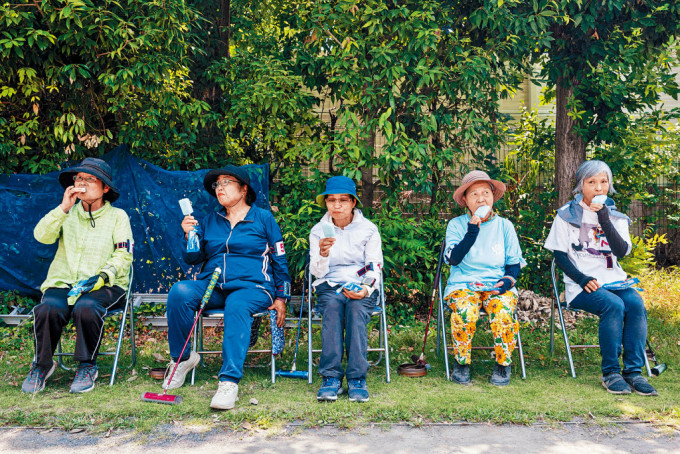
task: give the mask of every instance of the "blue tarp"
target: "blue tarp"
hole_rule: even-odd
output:
[[[120,146],[102,157],[112,167],[113,181],[122,195],[113,205],[124,210],[129,214],[135,243],[133,292],[167,292],[172,284],[181,279],[192,278],[198,269],[183,262],[181,253],[183,232],[180,225],[183,216],[177,201],[186,197],[192,201],[195,216],[199,221],[208,213],[221,208],[217,201],[204,190],[202,182],[208,170],[190,171],[168,171],[132,156],[126,146]],[[14,290],[23,295],[38,297],[40,284],[44,281],[47,271],[56,251],[56,245],[42,245],[33,238],[33,230],[38,221],[61,202],[64,193],[58,181],[58,171],[43,175],[0,175],[0,212],[5,217],[0,224],[0,291]],[[269,210],[269,165],[248,165],[243,167],[249,173],[252,186],[257,195],[256,205]]]

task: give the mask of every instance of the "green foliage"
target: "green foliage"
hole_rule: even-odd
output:
[[[650,232],[647,232],[641,237],[632,236],[631,239],[633,244],[631,252],[625,257],[618,262],[627,274],[633,276],[639,276],[648,272],[655,267],[656,263],[654,253],[654,251],[658,245],[667,243],[666,234],[660,235],[656,234],[652,235]]]
[[[125,143],[155,155],[171,156],[179,150],[190,148],[197,135],[192,129],[201,124],[205,103],[189,98],[188,64],[192,33],[198,19],[196,11],[182,1],[138,1],[92,3],[79,0],[49,0],[37,3],[21,0],[0,5],[0,152],[4,171],[44,172],[52,170],[66,159],[95,154],[100,144]]]
[[[340,167],[345,175],[363,183],[365,191],[373,186],[367,175],[377,176],[376,189],[384,191],[384,201],[404,206],[403,192],[410,191],[430,197],[429,209],[436,215],[438,205],[453,188],[451,179],[444,177],[444,169],[467,170],[461,159],[465,154],[482,157],[498,147],[500,140],[497,127],[499,100],[511,95],[524,78],[525,58],[518,51],[524,41],[502,39],[491,29],[472,30],[461,23],[470,11],[470,5],[436,1],[403,1],[398,2],[344,0],[317,2],[299,10],[308,27],[309,39],[297,57],[306,86],[318,93],[319,106],[327,99],[332,103],[331,114],[337,118],[337,127],[327,131],[328,140],[310,155],[311,162],[330,161]],[[373,200],[366,194],[364,202],[370,204]]]
[[[0,292],[0,314],[9,314],[16,307],[22,308],[22,313],[28,313],[37,303],[33,298],[20,295],[15,291],[8,291],[6,292]]]
[[[507,155],[502,164],[491,172],[507,184],[507,189],[503,199],[499,202],[498,209],[501,214],[512,221],[518,235],[527,266],[521,274],[518,286],[546,295],[550,294],[550,262],[553,254],[542,246],[551,228],[554,211],[552,207],[556,198],[554,187],[554,124],[546,119],[539,119],[537,111],[523,110],[519,123],[510,130],[508,144],[513,150]]]

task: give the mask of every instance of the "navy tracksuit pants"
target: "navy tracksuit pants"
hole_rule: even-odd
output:
[[[256,286],[245,288],[223,288],[224,284],[217,284],[205,309],[224,309],[224,331],[222,351],[223,363],[219,373],[219,381],[239,382],[243,375],[243,367],[249,346],[253,314],[266,310],[274,301],[267,291]],[[195,316],[210,280],[185,281],[175,283],[169,292],[167,304],[168,336],[171,358],[177,361],[191,329]],[[188,360],[191,350],[188,345],[181,359]]]

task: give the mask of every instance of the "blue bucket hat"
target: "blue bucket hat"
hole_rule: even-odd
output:
[[[62,171],[59,176],[59,182],[64,189],[74,185],[74,176],[81,172],[89,174],[94,176],[101,180],[104,184],[111,189],[103,195],[103,200],[113,203],[119,198],[120,193],[118,189],[114,187],[112,180],[112,174],[110,165],[101,159],[95,158],[85,158],[80,164]]]
[[[336,176],[328,179],[326,183],[326,190],[322,193],[316,196],[316,201],[321,207],[326,208],[325,197],[326,195],[337,194],[349,194],[356,200],[357,206],[361,207],[362,205],[356,194],[356,186],[353,180],[344,176]]]
[[[249,205],[253,203],[256,199],[256,194],[251,185],[249,174],[245,169],[232,165],[228,165],[223,168],[211,170],[205,175],[203,183],[207,192],[214,197],[216,197],[216,192],[212,186],[217,180],[219,176],[224,175],[232,176],[238,180],[240,184],[244,184],[248,186],[246,201],[250,201]]]

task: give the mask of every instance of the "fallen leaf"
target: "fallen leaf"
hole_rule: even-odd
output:
[[[241,427],[246,430],[252,430],[252,424],[246,421],[245,423],[244,421]]]
[[[161,362],[165,362],[168,360],[159,353],[156,352],[151,355],[158,361]]]
[[[83,428],[75,428],[69,431],[70,434],[75,434],[80,433],[85,431],[85,429]]]
[[[134,375],[132,376],[127,379],[127,382],[131,382],[135,380],[139,377],[138,375]]]
[[[250,404],[253,405],[258,405],[259,402],[258,401],[256,398],[251,398],[250,400]]]
[[[109,438],[111,436],[113,429],[114,428],[109,428],[107,432],[104,436],[104,438]]]

